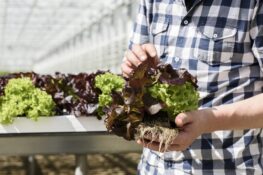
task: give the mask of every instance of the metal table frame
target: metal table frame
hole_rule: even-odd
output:
[[[87,174],[87,164],[86,155],[89,153],[108,153],[127,152],[134,151],[139,152],[143,149],[133,141],[129,142],[120,137],[109,134],[106,132],[74,132],[70,133],[33,133],[25,134],[27,133],[11,134],[0,134],[0,155],[12,155],[29,156],[30,174],[35,174],[34,167],[35,162],[33,156],[37,154],[62,154],[67,153],[76,155],[76,164],[75,175],[82,175]]]

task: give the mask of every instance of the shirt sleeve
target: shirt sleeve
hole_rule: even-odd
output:
[[[149,21],[151,13],[150,14],[151,4],[152,3],[148,2],[150,0],[141,0],[140,3],[139,7],[139,11],[135,22],[134,25],[133,31],[131,36],[129,44],[129,48],[131,49],[132,45],[135,44],[144,44],[149,42],[149,29],[150,21]]]
[[[256,10],[251,23],[250,35],[252,40],[253,40],[252,45],[252,51],[254,55],[258,61],[261,68],[262,73],[263,71],[263,1],[259,0],[257,4]]]

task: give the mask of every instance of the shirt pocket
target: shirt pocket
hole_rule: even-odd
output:
[[[158,15],[153,21],[151,25],[151,38],[150,42],[154,44],[156,48],[158,55],[160,58],[164,57],[168,46],[168,37],[167,30],[168,32],[169,23],[168,18],[164,15]]]
[[[199,26],[197,29],[197,38],[196,43],[193,54],[197,59],[207,63],[207,64],[212,65],[218,65],[224,63],[231,63],[231,58],[233,57],[235,42],[235,37],[237,33],[237,29],[233,27],[229,26],[225,26],[224,28],[217,28],[209,26]]]

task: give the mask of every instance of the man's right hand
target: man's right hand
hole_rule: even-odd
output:
[[[135,68],[143,62],[147,60],[148,59],[153,59],[154,63],[157,65],[160,61],[157,55],[157,52],[153,44],[147,43],[148,44],[138,45],[133,45],[132,49],[126,51],[123,60],[123,62],[121,66],[122,72],[125,77],[129,77],[130,74],[133,70]]]

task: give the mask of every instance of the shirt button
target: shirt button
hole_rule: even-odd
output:
[[[186,25],[190,24],[189,23],[189,21],[188,20],[184,20],[183,24],[184,23]]]
[[[215,33],[213,36],[213,38],[217,38],[219,36]]]

